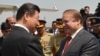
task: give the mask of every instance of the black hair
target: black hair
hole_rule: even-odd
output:
[[[52,23],[56,23],[56,21],[52,21]]]
[[[95,10],[95,16],[100,17],[100,3],[98,3],[98,5],[96,9]]]
[[[11,27],[11,25],[6,22],[2,22],[1,27],[2,32],[4,30],[12,28]]]
[[[85,6],[84,8],[91,8],[89,6]]]
[[[9,23],[9,21],[10,20],[6,19],[6,23]]]
[[[32,16],[35,14],[35,10],[36,11],[40,12],[40,8],[36,5],[31,3],[26,3],[24,4],[18,9],[16,17],[16,20],[20,20],[27,11],[31,17]]]

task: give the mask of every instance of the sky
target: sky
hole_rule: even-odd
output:
[[[44,20],[44,18],[47,22],[46,26],[49,27],[51,26],[52,21],[56,20],[57,18],[61,18],[62,16],[62,14],[65,10],[70,9],[75,9],[79,11],[81,8],[84,8],[84,6],[89,6],[90,8],[90,13],[94,13],[96,8],[97,8],[98,3],[100,3],[100,0],[0,0],[0,4],[10,5],[14,5],[18,7],[19,7],[23,4],[28,2],[31,3],[38,5],[40,8],[46,8],[53,9],[54,5],[55,6],[59,9],[58,10],[57,12],[51,12],[41,11],[40,14],[40,18],[38,18]],[[13,12],[11,11],[9,12],[4,12],[1,14],[0,15],[0,24],[4,21],[5,21],[6,18],[10,16],[13,16]]]

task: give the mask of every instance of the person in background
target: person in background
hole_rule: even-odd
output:
[[[100,17],[91,17],[90,19],[91,25],[93,29],[93,30],[92,34],[95,35],[99,42],[100,45]],[[97,56],[100,56],[100,48],[99,51],[99,55]]]
[[[49,31],[49,32],[54,34],[55,35],[56,35],[58,30],[57,27],[56,21],[52,21],[52,27]]]
[[[81,8],[80,11],[81,16],[82,14],[82,19],[84,16],[85,12],[84,8]]]
[[[89,6],[85,6],[84,8],[80,10],[81,16],[82,14],[83,22],[83,26],[85,30],[87,30],[86,21],[90,14],[89,11],[90,11],[90,7]]]
[[[2,22],[1,27],[1,31],[3,35],[3,36],[0,37],[0,56],[1,56],[1,49],[2,43],[5,37],[10,33],[11,29],[11,28],[10,24],[6,23],[7,22]]]
[[[100,42],[100,17],[91,17],[90,20],[93,31],[93,33],[99,40]]]
[[[46,25],[45,27],[46,21],[44,20],[39,20],[40,25],[38,27],[37,25],[37,30],[38,34],[37,35],[39,36],[41,44],[43,48],[43,52],[45,56],[55,56],[56,49],[55,51],[56,48],[55,45],[56,42],[54,37],[52,33],[50,33],[46,32]]]
[[[91,24],[90,18],[94,17],[95,15],[92,14],[87,18],[86,23],[86,28],[87,26],[86,30],[91,33],[92,31],[93,33],[93,30]]]
[[[2,38],[1,36],[0,39],[0,47],[1,45],[1,44],[4,38],[8,35],[11,30],[11,28],[10,24],[9,24],[5,22],[4,21],[1,25],[1,31],[3,34]]]
[[[56,21],[58,32],[59,30],[59,33],[55,35],[57,46],[57,51],[59,49],[61,42],[64,37],[66,37],[65,31],[64,30],[63,23],[62,19],[57,19],[57,23]]]
[[[90,33],[83,29],[83,25],[82,18],[81,14],[76,10],[74,9],[67,9],[69,10],[65,10],[63,14],[62,18],[64,29],[64,30],[67,35],[62,41],[59,49],[56,55],[57,56],[98,56],[98,55],[99,49],[98,51],[99,47],[99,44],[95,36],[94,36]]]
[[[6,20],[6,22],[10,24],[11,26],[12,28],[16,22],[16,19],[12,17],[8,17]],[[0,29],[0,37],[4,36],[3,35]]]
[[[12,30],[5,38],[2,43],[2,47],[1,52],[2,56],[44,56],[42,49],[42,47],[39,41],[38,37],[32,35],[33,31],[33,29],[40,23],[38,22],[39,18],[40,9],[37,5],[30,3],[24,3],[18,10],[16,16],[16,21],[17,21],[15,25],[16,26],[13,26]]]
[[[95,8],[95,12],[94,15],[98,17],[100,17],[100,2],[99,2],[96,9]]]
[[[85,12],[85,14],[89,14],[90,8],[89,6],[85,6],[84,8]]]
[[[7,17],[6,22],[8,23],[13,27],[16,23],[16,19],[13,17]]]

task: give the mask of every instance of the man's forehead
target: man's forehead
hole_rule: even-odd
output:
[[[63,15],[62,20],[65,19],[70,19],[75,17],[72,15]]]
[[[74,13],[70,12],[65,12],[63,15],[63,17],[69,16],[73,17],[71,16],[74,16]]]
[[[16,19],[12,17],[10,17],[6,19],[10,20],[16,20]]]

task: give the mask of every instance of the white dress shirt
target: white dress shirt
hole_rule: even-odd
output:
[[[76,37],[75,36],[79,33],[78,32],[83,29],[83,27],[80,27],[75,33],[71,35],[72,39]]]
[[[22,27],[23,28],[28,32],[30,32],[28,28],[23,25],[19,24],[15,24],[15,26]]]

